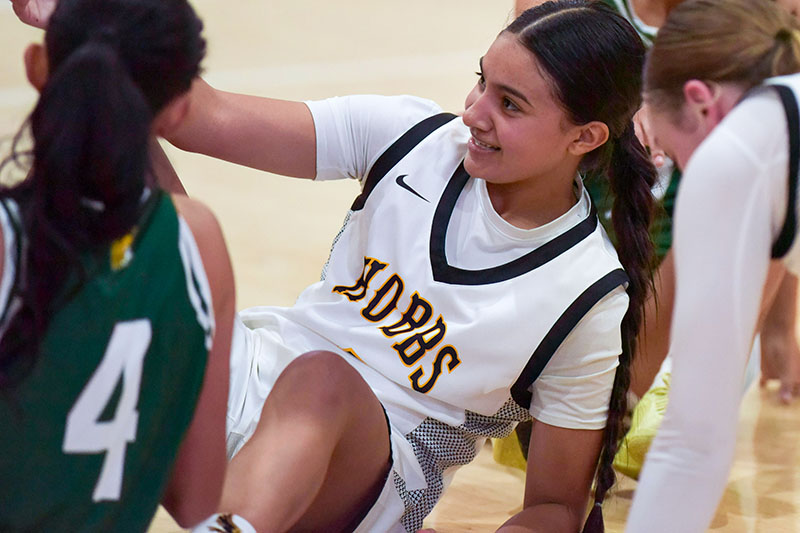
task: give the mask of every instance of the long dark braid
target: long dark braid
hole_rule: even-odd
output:
[[[596,475],[595,502],[584,527],[584,532],[600,532],[604,530],[601,504],[616,479],[612,465],[622,434],[622,422],[627,410],[626,394],[630,381],[630,368],[644,311],[644,304],[652,283],[653,264],[653,245],[648,231],[653,214],[654,200],[651,189],[656,179],[656,172],[647,153],[634,134],[632,117],[641,105],[641,76],[646,51],[641,39],[627,21],[602,3],[579,0],[564,0],[542,4],[526,11],[505,30],[518,36],[520,42],[534,54],[540,67],[545,71],[564,110],[576,125],[598,120],[608,125],[610,141],[583,157],[581,171],[594,174],[595,179],[608,179],[615,198],[612,210],[614,228],[617,235],[619,258],[630,279],[627,291],[630,303],[621,325],[622,349],[611,394],[602,450]]]
[[[584,528],[584,533],[604,531],[601,506],[607,492],[615,482],[615,474],[612,464],[623,434],[623,419],[627,411],[627,394],[630,384],[630,370],[644,313],[644,303],[653,285],[654,248],[648,230],[653,214],[653,198],[651,190],[655,180],[655,173],[649,156],[635,135],[632,122],[616,142],[613,151],[608,176],[615,199],[612,209],[612,221],[618,241],[618,254],[630,280],[627,289],[630,303],[621,323],[622,349],[610,399],[607,423],[597,475],[594,505]],[[650,180],[641,178],[650,175]]]

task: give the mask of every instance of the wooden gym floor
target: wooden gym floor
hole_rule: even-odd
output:
[[[352,0],[329,2],[306,0],[196,0],[194,4],[205,22],[209,47],[205,78],[222,89],[301,100],[356,93],[413,94],[435,100],[447,110],[458,111],[475,80],[478,60],[509,18],[512,0],[410,0],[403,2]],[[313,183],[269,175],[166,147],[190,195],[210,204],[223,226],[235,270],[238,308],[262,304],[290,305],[305,286],[317,280],[331,243],[357,190],[353,182]],[[774,391],[753,388],[744,399],[736,462],[711,530],[722,532],[800,532],[800,475],[796,468],[800,446],[800,401],[789,407],[777,405]],[[522,473],[494,464],[488,447],[473,464],[460,471],[445,497],[425,524],[443,533],[492,531],[521,506],[523,486]],[[21,59],[25,45],[41,38],[41,32],[19,24],[5,0],[0,3],[0,124],[0,140],[7,141],[31,109],[36,97],[25,81]],[[623,477],[606,505],[608,532],[622,531],[636,482]],[[158,512],[149,533],[166,533],[180,530],[163,510]]]

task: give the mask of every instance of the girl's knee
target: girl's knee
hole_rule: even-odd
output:
[[[330,351],[318,350],[303,354],[290,363],[281,375],[280,380],[297,393],[306,393],[314,397],[323,409],[333,408],[337,409],[347,406],[353,401],[357,400],[360,395],[368,391],[368,387],[361,376],[338,354]]]

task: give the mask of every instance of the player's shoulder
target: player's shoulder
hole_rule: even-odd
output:
[[[215,297],[223,293],[227,294],[233,292],[233,278],[229,256],[222,229],[216,217],[210,208],[201,202],[183,195],[170,195],[178,215],[185,223],[195,243]]]
[[[759,91],[744,99],[732,109],[722,121],[699,146],[687,167],[704,159],[729,170],[759,168],[770,164],[775,158],[786,159],[788,152],[788,122],[786,113],[776,92],[772,91]]]
[[[429,115],[441,112],[441,107],[435,102],[429,99],[417,96],[409,95],[392,95],[362,94],[330,98],[327,101],[355,108],[383,110],[398,112],[416,113],[424,115]]]
[[[216,217],[210,208],[201,202],[183,195],[176,194],[170,196],[179,217],[184,222],[197,246],[201,258],[207,269],[211,267],[223,257],[227,258],[227,251],[221,227]]]
[[[421,118],[442,112],[441,106],[435,102],[429,99],[421,97],[409,95],[399,95],[395,96],[386,96],[382,97],[387,104],[393,108],[406,113],[419,115]]]
[[[219,227],[216,217],[208,206],[201,202],[184,195],[172,194],[170,197],[179,216],[183,218],[193,231],[213,230]]]
[[[441,112],[442,108],[436,103],[429,99],[408,95],[398,95],[390,96],[384,95],[366,94],[330,98],[325,100],[306,102],[314,117],[315,123],[332,116],[347,117],[353,122],[360,123],[371,129],[383,125],[387,128],[404,130],[427,117]]]

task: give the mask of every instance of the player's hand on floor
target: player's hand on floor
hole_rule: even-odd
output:
[[[773,380],[780,380],[780,386],[778,393],[778,400],[784,404],[790,404],[796,398],[800,397],[800,351],[793,331],[789,334],[771,333],[767,331],[762,331],[761,342],[761,387],[766,386],[767,382]]]
[[[43,29],[46,27],[50,17],[57,3],[57,0],[10,0],[15,13],[21,21],[32,26]]]

